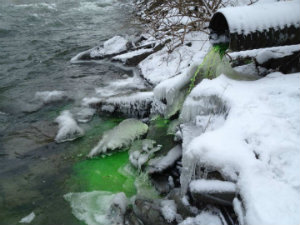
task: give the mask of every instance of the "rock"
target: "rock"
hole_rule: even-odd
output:
[[[138,198],[134,201],[134,212],[137,216],[143,223],[145,225],[166,225],[177,224],[175,221],[171,223],[165,220],[161,212],[160,201],[161,200],[150,200]]]
[[[145,48],[147,49],[141,49],[129,52],[119,55],[116,56],[112,58],[114,62],[115,61],[120,61],[124,64],[130,66],[135,66],[137,65],[143,60],[154,52],[154,50],[153,49],[149,49]]]
[[[189,188],[193,201],[196,205],[199,203],[203,204],[204,202],[217,205],[232,206],[233,199],[235,198],[236,192],[236,186],[234,183],[225,181],[215,180],[207,180],[201,179],[199,180],[195,180],[190,183]]]
[[[155,173],[159,173],[173,166],[176,162],[176,161],[180,159],[182,154],[182,150],[180,145],[177,145],[173,148],[164,156],[150,160],[148,167],[148,172],[151,174]]]

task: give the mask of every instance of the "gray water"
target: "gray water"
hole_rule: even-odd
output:
[[[62,196],[67,191],[66,183],[70,175],[72,166],[77,159],[87,153],[88,149],[81,150],[76,147],[81,140],[70,143],[56,144],[53,140],[57,130],[57,126],[53,121],[63,109],[70,109],[80,102],[83,97],[93,94],[96,87],[103,86],[110,80],[121,77],[125,74],[132,75],[130,71],[123,70],[107,62],[93,63],[71,64],[70,59],[78,53],[100,44],[105,40],[115,35],[133,35],[137,30],[137,26],[131,22],[130,9],[126,1],[118,0],[25,0],[0,0],[0,225],[10,225],[17,224],[20,219],[33,211],[38,215],[32,224],[55,225],[69,225],[82,224],[72,215],[69,205],[63,200]],[[51,91],[54,90],[66,91],[72,100],[38,107],[33,101],[36,91]],[[84,146],[90,147],[98,141],[98,136],[91,131],[94,136],[84,138]],[[102,122],[103,118],[95,118],[91,123],[82,126],[86,131],[92,130],[94,125]]]

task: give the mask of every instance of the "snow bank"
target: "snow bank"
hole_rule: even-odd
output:
[[[59,129],[55,139],[56,142],[59,143],[67,141],[71,141],[76,139],[84,135],[84,131],[78,126],[70,111],[66,110],[65,109],[55,120],[55,122],[59,124]]]
[[[49,103],[63,100],[67,98],[66,92],[62,91],[52,90],[54,91],[50,91],[36,92],[35,95],[35,99],[40,101],[44,104],[48,104]]]
[[[165,46],[162,50],[150,55],[144,60],[138,66],[144,78],[148,80],[152,84],[156,85],[162,81],[177,75],[182,74],[188,71],[190,66],[196,63],[199,65],[204,57],[209,47],[208,37],[206,34],[199,32],[192,32],[187,34],[185,40],[187,42],[191,42],[191,47],[184,45],[177,48],[171,53],[168,52],[169,49]]]
[[[136,139],[148,132],[148,126],[138,120],[134,119],[127,119],[123,121],[119,124],[119,125],[108,131],[104,134],[102,138],[99,142],[90,152],[88,156],[91,157],[101,153],[105,153],[109,150],[113,150],[118,149],[125,147],[127,147]]]
[[[109,192],[101,191],[92,191],[94,192],[71,193],[64,195],[65,200],[69,202],[72,208],[72,212],[76,218],[84,222],[88,225],[99,225],[124,224],[124,214],[126,210],[128,204],[128,200],[123,192],[115,194]]]
[[[230,110],[223,125],[214,130],[208,131],[192,140],[184,153],[186,160],[191,162],[191,170],[195,167],[193,163],[204,166],[213,167],[219,171],[229,180],[235,181],[244,206],[245,214],[241,223],[250,224],[300,224],[300,165],[299,161],[300,155],[300,116],[300,107],[299,103],[300,97],[300,73],[285,75],[278,73],[273,73],[260,80],[248,82],[231,80],[223,75],[213,80],[204,80],[192,90],[191,95],[198,98],[216,96],[228,105]]]
[[[19,223],[31,223],[34,219],[36,217],[34,212],[31,212],[31,213],[20,220]]]

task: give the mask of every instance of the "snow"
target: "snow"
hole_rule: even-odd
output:
[[[84,130],[81,129],[78,125],[70,112],[71,111],[66,110],[61,112],[60,116],[58,116],[55,120],[56,124],[57,122],[59,126],[59,129],[55,139],[56,142],[59,143],[67,141],[71,141],[76,139],[84,135]]]
[[[299,103],[300,97],[300,91],[299,87],[300,73],[285,75],[278,73],[273,73],[259,80],[253,81],[240,81],[232,80],[223,75],[213,80],[204,80],[192,90],[191,95],[199,98],[213,96],[218,96],[226,105],[229,111],[224,124],[216,129],[208,131],[195,138],[188,144],[184,153],[187,162],[190,162],[190,170],[194,169],[196,164],[203,166],[213,167],[219,171],[227,180],[236,182],[236,186],[242,200],[245,212],[244,219],[244,224],[300,224],[300,205],[299,201],[300,195],[300,165],[299,160],[300,154],[300,116],[300,107]]]
[[[71,60],[72,63],[75,63],[81,60],[83,56],[88,56],[89,59],[100,58],[104,58],[102,57],[114,55],[126,51],[128,47],[127,48],[129,41],[124,38],[120,36],[114,36],[114,37],[104,42],[102,46],[95,47],[91,49],[80,53],[73,57]]]
[[[145,124],[136,119],[127,119],[123,121],[119,124],[119,125],[110,130],[106,132],[105,133],[102,138],[98,143],[90,152],[88,156],[91,157],[101,153],[105,153],[109,150],[114,150],[129,146],[134,140],[140,137],[145,134],[148,130],[148,126]]]
[[[127,60],[136,56],[143,55],[141,54],[149,53],[153,52],[153,49],[141,49],[133,51],[118,55],[112,58],[115,60],[118,60],[124,63],[126,63]]]
[[[163,216],[166,220],[166,221],[170,223],[174,221],[176,218],[177,212],[177,208],[174,200],[163,200],[160,202],[161,206],[161,212]]]
[[[162,171],[168,168],[174,164],[181,156],[182,154],[182,150],[180,145],[177,145],[169,151],[165,156],[151,160],[149,163],[149,173],[161,172]]]
[[[97,47],[90,50],[90,54],[91,58],[101,57],[105,55],[111,55],[120,53],[127,50],[127,47],[128,41],[124,38],[120,36],[116,36],[104,42],[103,47]]]
[[[35,95],[35,99],[41,101],[45,104],[49,103],[63,100],[67,98],[66,92],[62,91],[52,90],[54,91],[48,91],[36,92]]]
[[[250,57],[255,58],[259,55],[263,54],[265,52],[271,52],[275,54],[275,55],[282,56],[290,55],[294,52],[296,51],[300,51],[300,46],[299,44],[297,45],[293,45],[281,46],[266,48],[259,49],[255,49],[237,52],[233,52],[229,53],[230,57],[233,59],[235,59],[239,57]]]
[[[64,195],[65,200],[66,200],[71,204],[72,212],[76,218],[84,222],[88,225],[104,225],[119,224],[123,224],[124,216],[128,203],[128,201],[124,193],[120,193],[114,194],[109,192],[101,191],[95,191],[91,192],[71,193]]]
[[[191,192],[196,193],[220,193],[229,192],[233,193],[236,191],[236,187],[234,183],[226,181],[215,180],[211,180],[199,179],[200,180],[195,180],[191,181],[190,186],[190,188]]]
[[[184,45],[180,46],[170,53],[167,51],[169,50],[167,46],[162,49],[162,50],[150,55],[138,65],[144,78],[148,80],[152,84],[156,85],[162,81],[177,75],[182,74],[188,71],[190,66],[196,63],[199,65],[209,47],[208,35],[200,32],[192,32],[188,34],[187,33],[185,41],[193,43],[191,47]]]
[[[223,225],[223,224],[219,216],[213,214],[209,212],[203,211],[197,216],[193,218],[190,217],[186,219],[180,223],[178,224],[181,225]]]
[[[250,7],[249,6],[231,7],[223,8],[216,11],[223,14],[227,21],[229,27],[230,33],[248,34],[252,32],[258,31],[262,32],[271,28],[276,29],[282,29],[286,26],[295,26],[297,29],[300,25],[300,16],[299,11],[300,5],[300,1],[295,0],[293,1],[282,1],[274,3],[266,4],[255,4]]]
[[[30,214],[22,218],[19,222],[20,223],[31,223],[34,219],[36,216],[34,212],[31,212]]]
[[[127,48],[128,41],[124,38],[120,36],[116,36],[104,42],[103,46],[106,54],[114,54],[119,53],[128,49]]]

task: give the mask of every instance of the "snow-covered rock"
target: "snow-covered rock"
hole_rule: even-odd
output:
[[[59,143],[67,141],[71,141],[83,136],[84,134],[84,130],[78,126],[78,125],[70,112],[71,111],[66,110],[62,112],[61,112],[60,116],[58,116],[55,120],[56,124],[57,122],[59,126],[59,129],[55,139],[56,142]]]
[[[80,53],[75,56],[71,59],[71,62],[75,63],[76,62],[82,60],[103,59],[105,57],[113,56],[114,55],[124,52],[128,49],[129,43],[126,39],[120,36],[114,36],[114,37],[104,42],[102,46],[95,47],[89,50]]]
[[[203,211],[205,212],[201,212],[198,216],[194,217],[195,218],[190,217],[181,222],[179,225],[223,225],[223,222],[218,215],[212,214],[214,213]]]
[[[161,157],[155,158],[149,161],[149,165],[148,172],[150,173],[154,173],[161,172],[170,167],[173,166],[176,161],[180,158],[182,154],[182,150],[180,145],[177,145],[169,151],[165,156]]]
[[[177,208],[174,200],[163,200],[160,202],[161,206],[161,212],[166,221],[168,221],[170,223],[176,220],[177,212]]]
[[[88,156],[91,157],[101,153],[105,153],[109,150],[114,150],[119,149],[125,147],[127,147],[136,139],[147,133],[148,129],[148,126],[140,121],[135,119],[127,119],[123,121],[118,125],[112,129],[106,132],[98,143],[90,152]]]

